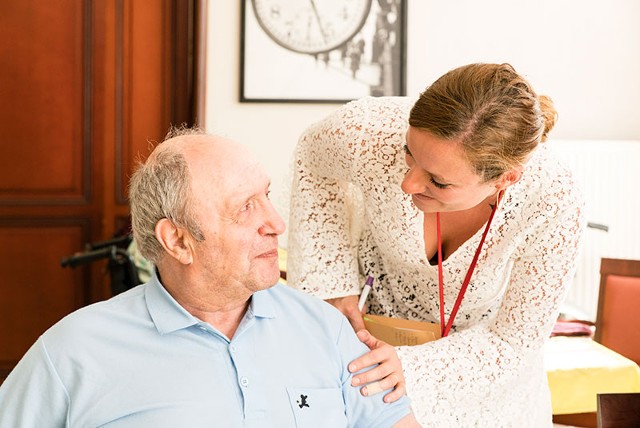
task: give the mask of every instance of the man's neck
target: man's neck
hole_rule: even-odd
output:
[[[228,339],[232,338],[245,314],[251,299],[251,294],[245,295],[225,295],[206,288],[200,282],[189,277],[188,273],[183,272],[175,276],[165,272],[160,279],[159,268],[158,273],[160,281],[169,294],[188,312],[200,320],[208,323],[225,335]],[[180,284],[178,287],[173,284]]]
[[[208,323],[225,335],[228,339],[232,339],[246,312],[249,304],[249,300],[237,306],[233,307],[210,311],[178,301],[187,311],[200,320]]]

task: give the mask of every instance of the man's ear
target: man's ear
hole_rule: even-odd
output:
[[[504,173],[503,173],[501,177],[497,180],[496,185],[497,190],[499,191],[503,190],[516,183],[521,179],[524,171],[524,166],[519,165]]]
[[[159,220],[155,227],[155,234],[156,238],[160,243],[168,254],[183,264],[188,265],[193,262],[193,256],[192,247],[190,241],[190,236],[185,229],[176,226],[169,220],[165,218]]]

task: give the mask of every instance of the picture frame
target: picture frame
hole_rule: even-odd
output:
[[[306,6],[298,0],[242,0],[240,66],[240,102],[343,103],[366,96],[395,96],[406,95],[406,34],[407,0],[361,0],[346,3],[342,0],[325,1],[311,12],[303,10]],[[328,30],[323,32],[322,39],[311,42],[310,29],[316,20],[343,38],[334,40],[327,36]],[[354,17],[351,29],[342,29],[339,25],[345,25],[345,16]],[[355,4],[360,9],[345,10]],[[296,39],[296,31],[305,33]],[[315,7],[318,0],[307,3]],[[332,14],[337,16],[332,27]]]

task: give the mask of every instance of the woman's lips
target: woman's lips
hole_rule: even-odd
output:
[[[430,201],[435,199],[433,198],[423,194],[411,194],[413,195],[411,196],[420,201]]]

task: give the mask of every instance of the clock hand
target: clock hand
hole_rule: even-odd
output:
[[[315,0],[309,0],[311,4],[314,14],[318,22],[318,25],[322,36],[325,43],[327,42],[327,37],[323,27],[315,2]]]

